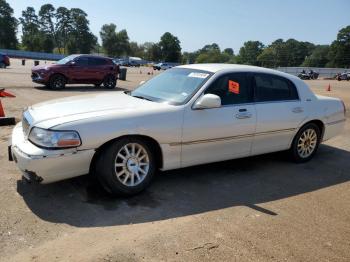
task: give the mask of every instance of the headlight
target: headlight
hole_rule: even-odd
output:
[[[48,130],[40,128],[34,127],[30,133],[29,138],[30,141],[34,144],[40,147],[49,148],[55,148],[57,149],[62,148],[66,148],[77,147],[81,145],[81,140],[79,134],[75,131],[58,131]]]

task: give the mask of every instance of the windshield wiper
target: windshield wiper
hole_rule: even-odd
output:
[[[145,100],[152,101],[152,100],[143,96],[137,95],[132,95],[130,96],[134,97]]]

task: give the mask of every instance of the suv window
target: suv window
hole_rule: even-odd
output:
[[[246,103],[252,102],[252,91],[248,81],[246,73],[232,73],[220,77],[213,82],[205,92],[205,94],[213,94],[218,95],[221,99],[221,105],[228,105]]]
[[[253,81],[255,84],[255,100],[258,102],[271,101],[275,101],[294,100],[298,99],[298,96],[295,85],[289,80],[285,78],[273,75],[265,74],[257,74],[253,76]]]
[[[74,60],[74,61],[76,65],[81,66],[87,66],[88,64],[88,58],[86,57],[79,57]]]
[[[105,65],[107,64],[107,60],[102,58],[97,58],[91,57],[87,59],[89,60],[89,65],[99,66],[101,65]]]

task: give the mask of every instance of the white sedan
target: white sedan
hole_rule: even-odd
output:
[[[257,67],[223,64],[182,65],[168,70],[144,83],[132,92],[99,93],[54,100],[30,106],[23,114],[23,121],[14,128],[9,149],[10,160],[14,160],[26,179],[48,183],[90,173],[96,176],[107,191],[113,194],[124,195],[133,195],[147,187],[157,170],[167,170],[284,150],[288,150],[293,160],[297,162],[309,161],[315,154],[320,143],[341,133],[345,123],[345,107],[341,100],[315,95],[305,83],[297,77],[277,71]]]

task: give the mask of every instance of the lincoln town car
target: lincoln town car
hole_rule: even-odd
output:
[[[294,76],[274,70],[250,66],[223,64],[195,64],[174,67],[146,81],[133,91],[119,92],[105,92],[71,97],[49,101],[30,106],[24,111],[22,121],[15,126],[9,148],[9,158],[14,161],[26,179],[43,183],[49,183],[86,174],[92,174],[109,193],[116,195],[135,195],[147,187],[158,170],[168,170],[285,150],[294,162],[301,163],[312,159],[321,143],[341,133],[345,123],[345,105],[340,99],[315,95],[305,82]]]

